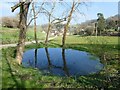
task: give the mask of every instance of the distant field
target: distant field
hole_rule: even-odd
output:
[[[8,44],[13,43],[17,43],[19,35],[19,29],[15,28],[9,28],[3,27],[5,28],[0,29],[0,32],[2,36],[2,44]],[[34,40],[34,29],[32,28],[28,28],[26,39],[26,41],[30,41]],[[45,38],[45,34],[38,30],[37,32],[38,40],[44,40]]]
[[[75,44],[81,44],[94,43],[99,44],[97,43],[101,44],[105,43],[110,44],[118,44],[118,37],[108,36],[97,36],[99,37],[93,36],[82,36],[77,35],[73,36],[67,36],[66,43],[68,44],[73,43],[71,44],[75,43],[73,44],[77,43]],[[18,28],[14,28],[0,27],[0,33],[2,36],[2,44],[16,43],[18,40],[19,34],[19,30]],[[26,41],[30,41],[34,40],[34,29],[32,28],[28,28],[26,39]],[[42,33],[40,28],[37,28],[37,34],[38,40],[44,40],[45,38],[45,33]],[[62,37],[60,36],[55,39],[57,43],[61,43]]]
[[[89,43],[94,44],[118,44],[118,39],[119,41],[120,37],[110,36],[96,36],[98,37],[94,36],[82,36],[77,35],[73,36],[67,36],[66,40],[66,44],[91,44]],[[62,37],[58,37],[54,40],[58,43],[61,43],[62,39]]]

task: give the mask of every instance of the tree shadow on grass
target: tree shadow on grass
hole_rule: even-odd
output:
[[[119,72],[118,64],[116,63],[115,65],[115,62],[119,62],[120,57],[119,56],[119,52],[120,48],[119,45],[115,44],[67,44],[65,45],[69,48],[85,51],[90,52],[90,53],[95,55],[99,57],[101,62],[104,64],[104,71],[103,69],[104,73],[103,71],[104,74],[99,74],[88,76],[88,79],[86,79],[86,82],[90,83],[94,83],[95,85],[100,86],[101,83],[101,86],[104,86],[104,88],[107,88],[112,85],[113,89],[114,87],[116,88],[120,87],[119,86],[118,82],[119,83],[118,77],[119,79],[119,75],[118,74],[120,73],[113,74],[112,68],[113,70],[115,69]],[[98,79],[98,81],[96,80],[94,80],[94,78]],[[97,81],[99,83],[97,83],[93,81]],[[109,75],[112,74],[116,76]],[[113,64],[110,62],[114,62]],[[118,68],[113,67],[116,66]],[[111,65],[112,67],[110,67]]]
[[[57,43],[53,42],[51,42],[50,41],[49,46],[54,47],[61,47],[61,45]]]
[[[84,51],[88,51],[92,50],[93,52],[93,50],[98,51],[102,50],[103,51],[109,51],[116,50],[120,50],[120,45],[118,44],[84,44],[76,43],[74,44],[67,44],[66,45],[65,44],[66,48],[70,48],[79,50]],[[63,47],[59,44],[54,42],[50,42],[49,45],[55,47],[53,46],[59,47]]]
[[[111,89],[112,90],[113,89],[118,90],[119,88],[119,82],[118,77],[113,77],[115,78],[111,77],[109,79],[109,76],[107,76],[104,74],[98,74],[100,73],[92,75],[85,76],[81,76],[77,78],[76,82],[78,83],[82,83],[83,86],[87,87],[88,86],[92,86],[92,88],[97,88],[99,90],[104,89],[102,90],[106,89],[105,90]]]
[[[8,61],[6,50],[5,52],[5,56],[4,54],[6,62],[8,66],[9,70],[8,72],[11,74],[11,77],[15,83],[15,84],[10,87],[11,88],[15,88],[13,87],[18,88],[25,88],[25,86],[23,82],[22,83],[22,79],[20,79],[21,81],[21,83],[18,81],[13,73],[13,71],[10,64],[9,59]]]
[[[98,57],[102,56],[106,53],[113,56],[113,58],[115,53],[118,54],[119,54],[120,46],[119,45],[109,44],[66,44],[67,48],[77,49],[77,50],[90,52],[90,53],[98,56]],[[119,58],[118,56],[117,60]]]
[[[99,56],[105,55],[104,54],[104,52],[108,52],[115,51],[115,52],[119,49],[120,49],[118,45],[111,45],[113,44],[108,45],[96,44],[81,44],[77,43],[79,44],[75,43],[77,44],[66,44],[66,48],[70,48],[78,50],[86,51],[96,55]],[[93,75],[87,77],[89,78],[85,79],[86,78],[79,79],[78,77],[77,81],[78,83],[82,83],[87,85],[87,84],[92,86],[96,85],[95,86],[101,87],[100,88],[102,87],[107,88],[108,85],[109,87],[109,82],[106,82],[106,76],[101,74],[96,75],[95,76]],[[23,82],[22,84],[17,81],[13,73],[12,72],[12,68],[11,68],[9,60],[6,58],[7,63],[10,69],[9,72],[10,72],[13,79],[15,83],[15,86],[24,88],[25,86]],[[53,42],[52,44],[51,42],[49,46],[54,47],[61,47],[60,44],[56,43]],[[110,55],[113,59],[114,54],[111,53]],[[113,80],[113,82],[115,81],[115,83],[119,82],[114,80],[112,79],[110,80]],[[111,60],[111,59],[112,58],[108,59]],[[116,78],[118,78],[117,76]],[[96,79],[97,77],[97,81]],[[118,84],[114,84],[116,85]],[[118,86],[114,86],[116,87]]]
[[[76,44],[66,44],[66,48],[76,49],[77,50],[89,52],[92,54],[93,54],[99,57],[102,63],[105,65],[106,69],[105,71],[104,69],[104,74],[98,74],[98,75],[96,74],[95,76],[93,75],[87,77],[89,78],[84,81],[86,82],[80,81],[81,82],[88,84],[85,82],[92,83],[96,84],[95,85],[100,87],[100,89],[103,85],[104,88],[108,88],[111,85],[113,85],[113,89],[114,87],[117,88],[118,88],[119,84],[118,86],[119,80],[118,82],[119,75],[115,74],[117,76],[113,76],[109,77],[110,74],[114,72],[110,71],[109,72],[109,68],[110,70],[114,69],[112,70],[116,69],[119,73],[120,72],[118,68],[118,67],[117,63],[119,60],[120,59],[119,54],[120,46],[117,44],[80,44],[74,43]],[[51,42],[51,45],[55,45],[56,46],[61,47],[60,44],[53,42]],[[114,68],[114,65],[117,66],[117,68]],[[95,78],[99,79],[97,80],[93,79]],[[95,86],[93,84],[91,85]],[[79,82],[79,78],[78,81]]]

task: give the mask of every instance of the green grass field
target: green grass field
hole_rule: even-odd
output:
[[[4,30],[7,31],[14,30],[18,30],[18,28],[14,28],[2,27],[0,25],[0,31]]]
[[[19,29],[15,28],[10,28],[2,27],[2,29],[0,29],[0,33],[2,36],[1,40],[2,38],[2,44],[6,44],[17,43],[18,41],[19,33]],[[27,32],[26,41],[33,41],[34,39],[34,29],[32,28],[28,28]],[[37,33],[38,40],[44,40],[45,39],[45,35],[46,34],[42,33],[38,28]]]
[[[63,77],[51,75],[47,74],[47,75],[36,69],[29,68],[25,68],[21,66],[17,65],[16,61],[15,60],[15,48],[11,48],[3,49],[2,52],[2,61],[0,61],[0,65],[2,62],[2,80],[3,78],[2,84],[3,88],[91,88],[98,89],[103,88],[107,89],[108,88],[115,89],[119,89],[119,81],[120,75],[119,73],[120,67],[118,63],[119,63],[119,55],[120,47],[118,43],[118,37],[105,37],[99,36],[101,37],[89,36],[85,37],[75,36],[67,36],[65,49],[66,48],[70,48],[85,51],[87,51],[99,57],[104,66],[103,70],[100,72],[96,74],[84,76],[74,77]],[[61,37],[58,37],[54,40],[53,40],[48,43],[48,47],[61,47]],[[36,47],[35,43],[31,45],[27,45],[24,50],[28,50]],[[44,43],[40,43],[38,47],[39,48],[45,47]],[[105,57],[105,58],[103,57],[104,55]]]

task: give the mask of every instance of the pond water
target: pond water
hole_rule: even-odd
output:
[[[94,56],[87,52],[81,51],[70,49],[54,48],[40,48],[38,49],[32,49],[25,52],[23,56],[23,60],[22,62],[23,66],[28,67],[38,68],[40,70],[47,74],[50,73],[48,74],[63,76],[73,76],[84,75],[93,74],[98,72],[103,68],[103,64],[101,64],[99,58]]]

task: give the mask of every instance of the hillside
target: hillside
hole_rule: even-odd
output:
[[[95,19],[91,19],[93,20],[89,20],[84,22],[80,24],[81,27],[92,26],[93,26],[96,21],[97,23],[97,20]],[[106,24],[107,24],[111,21],[115,21],[113,22],[118,21],[118,14],[107,18],[106,20]]]

